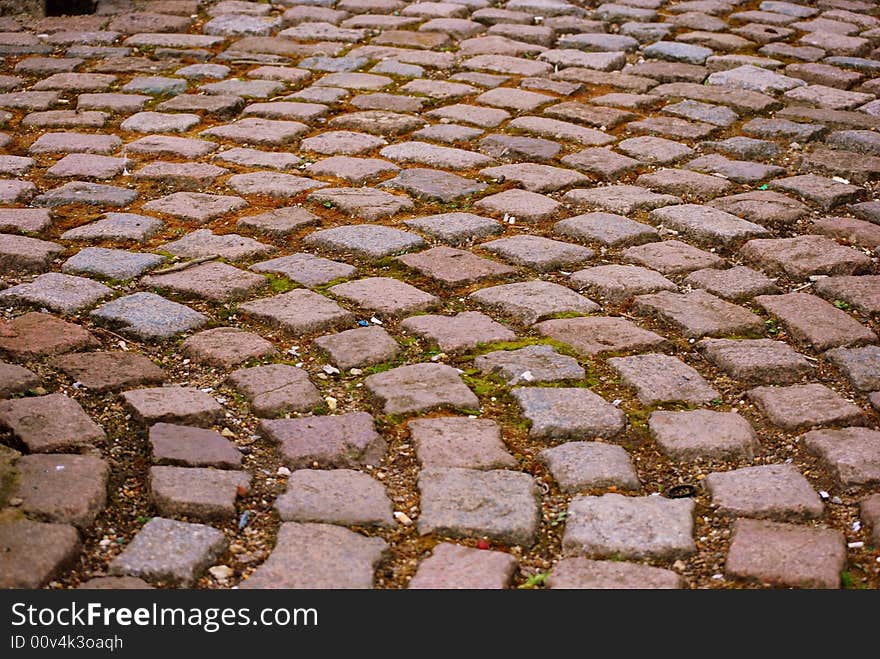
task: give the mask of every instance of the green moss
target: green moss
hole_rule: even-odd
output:
[[[267,277],[269,288],[276,293],[283,293],[300,287],[299,285],[286,277],[276,274],[268,274]]]

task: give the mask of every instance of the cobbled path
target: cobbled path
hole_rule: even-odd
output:
[[[0,587],[105,588],[610,588],[879,587],[880,583],[880,196],[880,6],[865,0],[450,0],[436,3],[395,0],[98,0],[94,15],[0,20]]]

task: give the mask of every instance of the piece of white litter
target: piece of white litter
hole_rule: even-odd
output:
[[[384,323],[374,316],[370,318],[370,322],[374,324],[382,326],[381,325]]]
[[[848,185],[851,182],[847,179],[839,176],[834,176],[833,175],[832,180],[839,183],[846,184]]]
[[[864,546],[864,542],[860,541],[855,541],[857,542],[851,542],[847,544],[848,548],[852,549],[863,548]]]
[[[283,466],[278,468],[276,474],[279,476],[290,476],[292,471],[288,468]]]
[[[525,371],[520,375],[520,379],[524,380],[529,382],[534,380],[534,376],[529,370]]]
[[[335,412],[337,409],[337,403],[338,403],[337,399],[331,396],[326,396],[324,399],[327,405],[330,412]]]
[[[393,515],[396,520],[400,523],[405,526],[410,526],[412,523],[412,519],[401,511],[394,511]]]
[[[830,496],[828,492],[823,490],[819,490],[819,495],[822,499],[827,500]]]
[[[857,520],[852,523],[852,531],[857,532],[861,530],[861,522]]]
[[[612,405],[617,406],[618,406],[623,402],[622,399],[615,399],[612,401]]]

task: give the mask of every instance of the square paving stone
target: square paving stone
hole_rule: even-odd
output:
[[[220,125],[201,131],[199,135],[217,138],[247,145],[261,145],[280,146],[292,142],[305,133],[309,132],[309,128],[305,124],[294,121],[273,120],[253,117],[247,117],[230,124]]]
[[[730,182],[716,177],[687,170],[667,168],[641,175],[636,180],[636,184],[647,187],[658,192],[699,199],[707,199],[718,196],[728,191],[733,186]],[[725,227],[721,230],[731,231],[729,227]]]
[[[662,290],[677,291],[677,286],[657,272],[643,267],[630,265],[601,265],[577,271],[571,275],[570,280],[579,290],[583,290],[593,297],[602,298],[611,303],[618,304],[626,301],[637,295],[652,293]]]
[[[169,215],[201,224],[243,208],[248,205],[246,201],[240,197],[191,192],[176,192],[169,195],[146,203],[142,209],[146,211]]]
[[[652,405],[660,403],[679,402],[694,404],[708,403],[721,397],[720,393],[709,385],[697,371],[676,357],[659,354],[647,354],[607,359],[608,363],[619,375],[624,384],[635,389],[639,400],[644,405]]]
[[[158,157],[174,157],[192,159],[199,158],[213,152],[217,149],[217,144],[204,140],[162,135],[150,135],[125,144],[125,152]],[[158,199],[155,204],[157,210],[171,214],[198,211],[197,205],[192,200],[199,198],[191,196],[197,193],[189,193],[184,196],[177,193]],[[200,195],[205,198],[211,195]],[[167,207],[168,211],[163,210]]]
[[[362,154],[373,151],[387,144],[385,139],[362,133],[349,131],[328,131],[314,137],[304,139],[301,144],[301,149],[327,155],[337,154],[350,155]]]
[[[371,375],[365,379],[364,385],[380,406],[385,414],[408,414],[424,412],[440,408],[458,408],[476,411],[480,406],[479,400],[462,380],[458,370],[443,364],[421,363],[398,367],[388,371]]]
[[[248,400],[255,415],[263,417],[272,417],[291,412],[307,412],[321,406],[324,402],[317,389],[311,382],[306,371],[300,368],[284,364],[263,365],[234,371],[229,377],[230,384]]]
[[[593,356],[605,353],[635,352],[643,350],[657,350],[667,348],[671,345],[665,338],[653,332],[643,329],[623,318],[601,316],[550,320],[535,324],[535,329],[543,335],[570,346],[580,354]]]
[[[757,295],[779,293],[780,291],[774,280],[767,277],[761,273],[744,266],[736,266],[726,269],[716,269],[710,268],[693,272],[683,279],[683,283],[692,287],[702,289],[714,295],[733,301],[747,300]]]
[[[469,311],[450,316],[434,315],[423,315],[411,317],[401,322],[400,327],[403,331],[424,337],[437,344],[443,352],[461,352],[485,344],[516,340],[516,334],[504,326],[479,312]]]
[[[171,466],[155,466],[150,469],[149,477],[151,500],[161,516],[182,516],[202,520],[221,520],[232,517],[236,513],[235,502],[239,492],[249,490],[251,477],[244,472],[202,468],[194,468]]]
[[[683,579],[673,571],[640,564],[615,561],[598,561],[575,557],[560,560],[547,579],[548,586],[552,589],[631,589],[635,590],[648,589],[678,589],[683,587]]]
[[[788,464],[772,464],[744,468],[723,472],[714,472],[706,475],[705,484],[712,498],[712,506],[722,515],[782,521],[798,521],[821,517],[825,508],[819,496],[795,465]]]
[[[100,322],[119,328],[121,332],[142,340],[151,341],[171,338],[178,334],[199,328],[208,322],[208,317],[186,306],[166,299],[153,293],[139,292],[107,302],[91,312],[90,316]]]
[[[13,519],[0,522],[0,588],[8,589],[17,588],[35,589],[43,586],[68,566],[73,564],[79,554],[81,546],[78,532],[73,526],[62,524],[51,524],[22,519]]]
[[[4,231],[13,232],[39,233],[50,227],[52,223],[52,213],[47,209],[15,209],[5,208],[0,210],[0,230]]]
[[[311,164],[306,167],[306,171],[314,176],[332,176],[362,186],[366,181],[378,178],[390,172],[397,172],[400,168],[396,165],[383,159],[373,158],[357,158],[346,156],[334,156]]]
[[[451,285],[462,285],[492,278],[498,278],[516,273],[514,268],[494,261],[477,256],[470,252],[445,246],[437,246],[423,252],[401,256],[397,260],[423,274],[444,284]]]
[[[296,589],[368,589],[373,588],[374,572],[378,564],[388,550],[386,542],[380,538],[366,537],[339,526],[324,524],[286,522],[281,525],[275,547],[268,559],[239,585],[244,589],[266,589],[273,588]]]
[[[805,278],[811,275],[848,275],[859,274],[868,268],[870,260],[862,253],[852,248],[841,245],[829,237],[813,235],[801,235],[790,238],[758,239],[750,241],[743,246],[740,252],[744,259],[755,264],[770,275],[787,275],[797,278]]]
[[[767,231],[763,226],[753,223],[721,210],[706,206],[694,204],[683,204],[656,209],[650,212],[650,218],[654,222],[683,233],[700,243],[711,245],[732,245],[751,238],[767,235]]]
[[[71,229],[61,235],[62,240],[100,240],[105,239],[142,242],[156,234],[165,224],[161,221],[151,217],[128,213],[106,213],[103,219]]]
[[[556,216],[560,208],[560,203],[544,195],[517,189],[511,189],[481,199],[474,205],[476,209],[491,214],[501,215],[521,221],[528,222],[538,222]]]
[[[859,276],[834,276],[821,279],[814,283],[814,290],[823,297],[830,300],[842,300],[863,313],[870,314],[880,314],[880,276],[867,275]]]
[[[223,408],[212,396],[196,388],[177,386],[132,389],[123,393],[122,397],[126,404],[132,411],[134,416],[139,422],[148,427],[154,423],[161,422],[208,427],[219,421],[223,415]]]
[[[825,356],[841,370],[857,390],[864,391],[880,391],[880,346],[866,346],[858,348],[838,348],[827,352]]]
[[[259,428],[262,435],[278,445],[284,464],[293,469],[308,467],[339,468],[343,467],[354,468],[366,465],[378,465],[386,451],[386,441],[375,431],[373,417],[365,412],[353,412],[332,416],[319,416],[285,419],[261,420]]]
[[[28,390],[40,385],[40,378],[34,373],[28,369],[14,364],[0,362],[0,399],[5,398],[10,398],[18,394],[25,394]]]
[[[320,337],[315,340],[315,346],[328,353],[332,362],[338,369],[345,370],[378,364],[393,360],[398,356],[401,350],[400,346],[388,332],[382,328],[373,326],[348,330],[335,334]]]
[[[389,277],[372,277],[334,285],[328,290],[334,295],[368,311],[393,316],[398,316],[430,309],[440,305],[440,299],[435,296],[399,280]]]
[[[819,456],[822,461],[832,472],[841,485],[848,488],[853,486],[876,485],[880,482],[880,432],[866,428],[853,427],[840,429],[814,430],[806,433],[803,438],[804,446],[813,454]]]
[[[538,236],[519,235],[511,237],[498,239],[480,244],[481,248],[497,254],[510,262],[544,272],[564,267],[581,264],[594,256],[594,252],[590,249],[569,243],[552,240]]]
[[[109,565],[108,574],[118,576],[136,576],[152,582],[162,582],[188,588],[199,578],[206,568],[216,561],[227,549],[228,543],[222,532],[207,525],[184,522],[158,517],[154,517],[144,525],[122,552]]]
[[[276,236],[285,236],[295,232],[304,227],[316,224],[320,221],[317,216],[302,208],[294,206],[281,208],[252,216],[243,217],[236,222],[236,228],[248,228],[260,233]]]
[[[234,261],[256,257],[274,251],[275,248],[248,237],[244,237],[236,234],[226,234],[218,235],[207,229],[201,229],[192,232],[177,240],[161,245],[162,249],[181,258],[195,259],[210,257],[217,257]]]
[[[562,158],[561,162],[568,166],[606,181],[616,181],[623,175],[638,168],[642,164],[639,160],[616,153],[609,148],[594,147],[585,149]]]
[[[625,262],[633,263],[656,270],[665,275],[683,274],[696,270],[707,268],[720,268],[723,264],[723,259],[714,254],[676,240],[665,240],[665,241],[630,247],[623,252],[623,258]]]
[[[770,183],[771,188],[785,192],[792,192],[804,199],[815,203],[826,211],[841,204],[857,202],[864,193],[864,189],[857,186],[841,183],[829,178],[818,176],[814,174],[806,174],[781,179],[777,179]]]
[[[480,304],[498,310],[504,315],[518,322],[529,325],[549,316],[565,313],[592,313],[600,308],[595,303],[564,286],[550,282],[534,280],[485,288],[472,293],[469,297]]]
[[[757,190],[749,192],[722,197],[709,201],[707,205],[717,208],[754,222],[769,225],[788,226],[807,214],[808,208],[800,202],[778,192]]]
[[[611,487],[627,490],[638,490],[641,485],[629,455],[623,447],[599,442],[585,442],[577,441],[565,443],[555,447],[542,450],[538,455],[539,460],[545,464],[563,492],[574,493],[585,490]]]
[[[586,388],[514,388],[512,395],[531,424],[529,434],[534,439],[548,440],[557,439],[582,439],[586,437],[610,438],[620,433],[625,427],[626,419],[624,412]]]
[[[700,338],[706,336],[757,334],[763,333],[765,328],[762,319],[747,309],[725,301],[701,290],[697,290],[681,294],[668,291],[636,296],[633,309],[639,315],[655,317],[679,331],[689,338]]]
[[[500,470],[480,470],[456,468],[429,468],[421,471],[418,482],[421,501],[421,513],[416,526],[421,535],[432,534],[451,537],[486,537],[504,544],[530,546],[534,543],[540,519],[540,495],[534,480],[529,474]]]
[[[660,194],[643,187],[631,185],[613,185],[611,186],[571,190],[563,196],[562,200],[577,208],[593,208],[623,215],[628,215],[638,210],[650,210],[672,204],[681,203],[681,199],[672,195]]]
[[[66,314],[72,314],[82,309],[90,307],[113,292],[110,288],[91,279],[53,272],[40,275],[30,282],[11,287],[0,291],[0,302],[15,304],[16,303],[43,307]]]
[[[257,359],[273,355],[276,351],[272,343],[253,333],[230,327],[220,327],[197,333],[184,341],[180,347],[182,353],[196,362],[222,368],[228,368],[250,360]]]
[[[855,346],[877,342],[877,335],[870,329],[848,314],[822,299],[807,293],[794,292],[783,295],[759,296],[755,298],[755,302],[766,311],[779,319],[795,341],[821,351],[839,347]]]
[[[522,382],[548,382],[570,380],[579,380],[585,378],[585,371],[574,358],[557,353],[551,345],[532,345],[516,350],[501,350],[493,351],[477,357],[474,362],[475,366],[484,373],[499,375],[511,386]]]
[[[412,210],[413,204],[407,196],[391,194],[383,191],[371,188],[338,188],[334,187],[316,191],[309,195],[308,200],[321,203],[326,206],[336,208],[347,215],[353,215],[367,221],[374,221],[386,217],[394,215],[398,212]],[[386,227],[370,227],[380,229]]]
[[[13,437],[24,445],[30,453],[45,453],[60,452],[88,448],[105,440],[105,434],[102,428],[94,422],[76,401],[61,393],[0,401],[0,424],[11,432]]]
[[[734,524],[732,538],[725,565],[725,573],[728,577],[739,578],[770,585],[807,588],[840,588],[840,574],[846,564],[846,551],[844,535],[837,531],[774,522],[738,518]]]
[[[283,521],[308,522],[319,522],[352,526],[373,526],[388,527],[394,525],[391,503],[381,482],[364,473],[348,469],[317,470],[301,469],[295,471],[288,477],[286,491],[275,500],[275,508]]]
[[[789,431],[808,430],[813,427],[831,425],[861,425],[865,423],[865,413],[857,406],[824,385],[813,383],[783,387],[771,386],[758,387],[747,392],[749,398],[769,420],[772,424]]]
[[[408,589],[448,590],[452,589],[485,590],[506,588],[510,586],[518,561],[506,552],[481,550],[449,543],[439,543],[433,550],[431,556],[423,560],[408,585]]]
[[[247,297],[268,283],[264,276],[245,271],[225,263],[215,262],[208,262],[174,272],[146,276],[141,279],[141,285],[167,291],[173,294],[219,302],[226,302]]]
[[[880,494],[876,494],[863,499],[860,503],[860,513],[861,519],[864,525],[871,529],[871,541],[875,547],[880,545]]]
[[[62,455],[37,454],[20,457],[16,463],[18,478],[15,496],[23,500],[21,510],[32,517],[42,521],[73,525],[82,529],[88,527],[103,510],[106,504],[109,467],[105,461],[97,457],[88,455]]]
[[[569,186],[585,184],[589,181],[585,176],[573,170],[533,163],[518,163],[483,169],[479,172],[482,177],[502,181],[513,181],[519,184],[527,191],[541,193],[549,193]],[[581,129],[586,131],[597,132],[590,129]]]
[[[291,255],[260,262],[252,265],[250,269],[259,272],[267,272],[280,274],[298,283],[311,288],[329,283],[335,280],[348,278],[354,276],[357,272],[357,267],[305,253],[296,253]]]
[[[278,295],[253,301],[239,306],[241,312],[257,320],[280,328],[296,335],[325,331],[349,324],[355,320],[354,315],[347,311],[331,300],[317,293],[307,290],[299,289]]]
[[[396,177],[383,183],[382,186],[403,190],[423,200],[448,203],[477,194],[487,189],[488,185],[451,173],[432,169],[418,168],[405,168]]]
[[[755,385],[778,384],[794,384],[811,374],[813,370],[808,361],[786,343],[769,339],[704,339],[697,343],[697,348],[717,367],[733,378],[747,384]]]
[[[411,420],[407,425],[420,463],[426,468],[435,467],[455,467],[473,469],[494,469],[515,468],[517,463],[513,456],[508,452],[501,438],[501,428],[496,422],[486,419],[474,419],[462,417],[437,417]]]
[[[573,238],[585,242],[594,242],[605,246],[622,247],[647,243],[656,241],[660,239],[656,230],[651,226],[631,220],[623,216],[610,213],[595,212],[568,218],[556,223],[553,228],[554,233]]]
[[[363,258],[378,259],[426,245],[424,240],[415,234],[379,225],[348,225],[314,232],[305,239],[306,243],[340,254],[353,254]]]
[[[153,462],[157,464],[190,467],[211,467],[233,469],[241,467],[242,454],[231,441],[212,430],[165,423],[156,423],[150,427],[149,436]]]
[[[307,190],[326,186],[328,184],[304,177],[280,172],[253,172],[231,176],[225,183],[237,193],[244,195],[259,195],[282,199],[296,197]]]
[[[0,234],[0,271],[5,272],[20,270],[28,272],[42,272],[49,269],[52,260],[62,252],[64,248],[57,243],[37,239],[28,237],[9,234]]]
[[[22,359],[59,354],[73,351],[98,347],[98,341],[81,326],[63,321],[48,314],[36,312],[30,312],[15,318],[8,322],[0,320],[0,353],[4,353],[13,358]]]
[[[685,461],[718,459],[722,460],[751,459],[760,446],[756,432],[745,418],[734,412],[719,412],[708,410],[693,410],[680,412],[660,411],[652,412],[649,418],[649,427],[651,435],[663,453],[674,460]]]
[[[565,554],[602,558],[645,559],[669,560],[686,558],[697,551],[693,538],[693,519],[695,503],[690,499],[669,499],[654,496],[628,497],[612,493],[599,496],[576,495],[569,505],[562,545]]]
[[[129,205],[137,199],[138,195],[136,191],[124,188],[81,181],[73,181],[48,191],[34,198],[32,202],[35,205],[52,207],[79,204],[120,207]]]
[[[69,274],[81,274],[122,281],[132,279],[157,266],[166,259],[160,255],[94,247],[88,247],[81,250],[62,264],[62,272]]]
[[[503,232],[503,227],[497,221],[469,213],[453,212],[417,218],[403,221],[405,225],[446,243],[453,245],[458,245],[470,243],[480,238],[488,237]]]
[[[96,179],[111,179],[122,173],[128,162],[125,158],[118,158],[94,154],[72,153],[65,156],[46,171],[46,176],[54,178],[61,178],[70,177]]]
[[[103,393],[146,385],[160,385],[166,378],[165,371],[143,355],[131,352],[109,352],[96,351],[69,354],[50,360],[52,366],[61,370],[74,380],[96,393]]]
[[[669,164],[693,154],[693,149],[681,143],[659,137],[649,136],[627,138],[617,144],[616,148],[628,156],[647,164],[660,165]]]

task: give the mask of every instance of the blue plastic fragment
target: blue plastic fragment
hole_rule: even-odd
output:
[[[365,327],[369,326],[369,323],[367,321],[363,320],[358,320],[357,322],[360,327]]]
[[[241,530],[245,528],[248,524],[251,513],[251,511],[247,510],[241,514],[238,524],[238,529]]]

